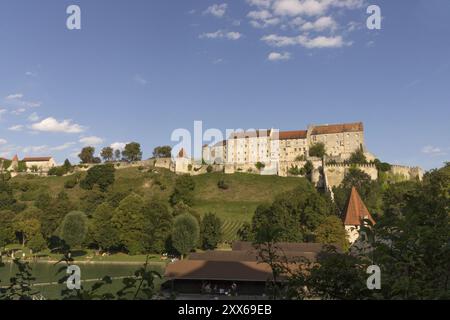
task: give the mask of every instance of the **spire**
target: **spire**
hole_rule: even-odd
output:
[[[368,219],[374,224],[376,224],[367,208],[361,198],[355,187],[352,187],[351,193],[348,201],[347,206],[345,213],[344,225],[349,225],[358,226],[362,224],[364,219]]]
[[[17,153],[13,158],[12,161],[14,162],[18,162],[19,161]]]

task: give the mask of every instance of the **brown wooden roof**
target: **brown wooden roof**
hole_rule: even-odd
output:
[[[169,279],[196,280],[212,280],[235,281],[267,281],[272,276],[272,272],[270,266],[262,263],[241,261],[216,261],[194,260],[183,260],[168,264],[165,271],[165,277]]]
[[[23,161],[28,162],[46,162],[52,159],[52,157],[25,157],[23,160]]]
[[[368,219],[374,224],[376,224],[367,208],[361,198],[355,187],[353,187],[348,201],[345,213],[344,225],[360,226],[363,222],[363,220]]]
[[[298,130],[296,131],[285,131],[279,132],[279,140],[302,139],[306,139],[307,137],[307,131],[305,130]]]
[[[357,122],[359,123],[338,124],[317,126],[313,127],[311,134],[314,135],[328,134],[332,134],[348,132],[359,132],[364,131],[363,123],[361,122]]]

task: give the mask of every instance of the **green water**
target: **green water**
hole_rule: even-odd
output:
[[[58,274],[59,269],[65,265],[55,265],[48,263],[31,263],[32,275],[37,279],[32,282],[39,285],[32,287],[47,299],[59,299],[61,296],[61,290],[67,288],[66,284],[57,284],[58,280],[62,278],[66,275],[64,270]],[[88,280],[96,279],[100,279],[105,276],[116,277],[129,277],[133,276],[135,271],[141,267],[140,265],[99,264],[79,264],[81,271],[81,279],[83,288],[89,288],[96,282]],[[0,286],[7,286],[11,277],[15,275],[18,270],[16,266],[11,263],[5,263],[4,267],[0,268]],[[114,293],[123,287],[122,283],[122,279],[115,279],[112,284],[104,287],[101,292],[110,292]],[[155,270],[161,273],[162,271],[160,267],[152,267],[151,269]],[[161,282],[156,280],[155,285]]]

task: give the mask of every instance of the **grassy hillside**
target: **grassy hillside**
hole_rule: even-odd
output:
[[[262,203],[272,201],[276,195],[295,188],[301,178],[286,178],[275,176],[264,176],[242,173],[227,175],[220,173],[211,173],[193,177],[196,185],[195,192],[195,203],[193,208],[202,215],[208,212],[216,213],[224,223],[224,233],[228,241],[235,239],[237,230],[245,221],[250,221],[257,206]],[[131,191],[139,194],[147,200],[154,198],[162,199],[168,202],[169,197],[173,190],[176,177],[174,173],[164,169],[157,169],[153,170],[133,168],[116,170],[116,180],[110,192],[121,191]],[[75,203],[80,203],[81,199],[88,192],[77,186],[72,189],[65,189],[63,184],[72,177],[17,177],[11,180],[23,191],[18,191],[17,198],[25,202],[33,201],[42,190],[47,190],[54,196],[64,190]],[[227,190],[220,189],[217,184],[222,178],[228,186]]]

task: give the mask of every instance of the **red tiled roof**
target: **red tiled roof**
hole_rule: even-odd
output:
[[[311,133],[313,135],[328,134],[332,134],[348,132],[360,132],[364,130],[363,123],[361,122],[357,122],[359,123],[338,124],[317,126],[313,127],[313,129]]]
[[[353,187],[349,198],[345,214],[344,225],[360,226],[363,222],[363,220],[368,219],[374,224],[376,224],[367,208],[361,198],[355,187]]]
[[[279,132],[279,139],[281,140],[300,139],[306,139],[307,137],[307,131],[305,130],[299,130],[295,131],[285,131]]]
[[[46,162],[52,159],[52,157],[25,157],[23,160],[23,161],[28,162]]]

